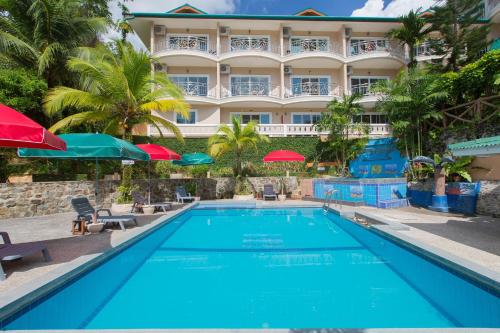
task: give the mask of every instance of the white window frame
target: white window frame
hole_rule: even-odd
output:
[[[243,75],[237,74],[230,74],[229,77],[229,85],[228,83],[229,89],[228,88],[230,96],[232,96],[231,90],[232,86],[232,78],[235,77],[267,77],[269,92],[270,96],[272,91],[271,80],[272,75],[258,74],[254,74],[256,75],[250,74],[241,74]]]
[[[258,38],[267,38],[268,40],[269,49],[268,51],[270,52],[272,48],[272,40],[270,35],[230,35],[228,38],[228,47],[230,51],[231,49],[231,38],[253,38],[251,37]],[[244,51],[254,51],[252,50],[241,50]]]
[[[330,96],[331,94],[331,90],[333,89],[330,89],[332,86],[331,75],[292,75],[290,76],[289,89],[288,93],[291,97],[293,93],[293,78],[301,78],[299,79],[306,78],[319,78],[317,79],[323,78],[327,78],[328,82],[328,89],[329,87],[330,91],[328,95],[317,95],[318,96]],[[315,95],[313,95],[313,96],[317,96]]]
[[[390,76],[368,76],[358,75],[356,76],[351,76],[349,80],[349,89],[352,90],[352,79],[380,79],[390,80]],[[371,83],[369,83],[369,86],[371,86]]]
[[[174,113],[174,123],[177,124],[184,126],[187,125],[196,125],[198,122],[198,109],[191,109],[187,112],[194,112],[195,114],[195,120],[194,124],[184,123],[178,123],[177,121],[177,117],[178,113]]]
[[[231,112],[229,113],[230,117],[229,116],[231,122],[232,117],[236,115],[242,115],[240,116],[247,115],[259,115],[265,114],[269,116],[269,124],[271,124],[272,124],[272,112]],[[257,124],[261,124],[260,122]],[[268,125],[268,124],[264,124],[264,125]]]
[[[292,54],[291,50],[292,48],[292,39],[296,38],[301,39],[322,39],[327,40],[327,49],[330,50],[331,48],[331,44],[330,37],[328,36],[306,36],[298,35],[294,35],[290,37],[288,43],[289,45],[288,49],[290,50],[290,54]]]
[[[375,115],[384,115],[387,119],[387,113],[376,112],[372,112],[368,111],[357,115],[358,116],[370,116],[370,123],[365,123],[363,124],[376,125],[384,125],[388,124],[388,122],[384,123],[372,123],[371,120],[372,119],[371,117]]]
[[[207,37],[207,48],[206,52],[209,52],[210,50],[210,38],[209,34],[198,34],[184,33],[186,34],[180,33],[167,33],[166,36],[166,42],[168,46],[170,42],[170,37],[191,37],[189,36],[198,37]]]
[[[296,115],[317,115],[322,116],[323,113],[321,112],[291,112],[291,116],[290,120],[291,124],[298,125],[315,125],[313,124],[295,124],[293,121],[293,117]]]
[[[169,78],[170,77],[206,77],[207,79],[207,96],[198,96],[201,97],[208,97],[210,96],[209,91],[211,90],[210,81],[210,75],[206,74],[167,74]]]
[[[365,37],[351,37],[348,42],[349,43],[346,43],[348,47],[348,53],[350,56],[352,51],[351,48],[351,42],[354,40],[359,40],[357,41],[364,40],[386,40],[386,45],[389,46],[390,40],[389,38],[385,37],[378,37],[369,36]]]

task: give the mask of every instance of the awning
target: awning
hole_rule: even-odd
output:
[[[448,148],[454,156],[460,157],[461,156],[472,156],[483,157],[500,154],[500,136],[495,136],[457,143],[448,145]]]

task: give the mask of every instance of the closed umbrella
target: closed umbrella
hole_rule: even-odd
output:
[[[0,147],[25,148],[36,148],[56,150],[66,150],[66,143],[62,140],[34,121],[26,116],[0,103]]]
[[[143,150],[149,155],[150,159],[148,163],[148,205],[152,204],[151,203],[151,165],[150,161],[155,160],[180,160],[181,156],[175,152],[167,148],[160,145],[154,144],[137,144],[136,146]]]
[[[287,150],[276,150],[269,153],[263,158],[263,162],[267,163],[276,162],[302,162],[306,161],[304,156],[293,151]],[[284,187],[282,184],[282,194],[284,194]],[[289,172],[287,169],[287,177],[289,176]]]
[[[18,150],[19,157],[33,157],[44,158],[65,159],[88,160],[96,160],[96,184],[95,188],[96,204],[98,203],[98,164],[99,160],[134,160],[149,161],[149,155],[129,142],[105,134],[79,133],[65,134],[57,136],[62,140],[66,142],[67,147],[67,151],[60,151],[41,149],[23,148]]]
[[[189,153],[187,154],[183,154],[180,160],[174,161],[173,160],[173,164],[183,166],[198,165],[213,164],[214,162],[213,158],[206,154],[202,153]]]

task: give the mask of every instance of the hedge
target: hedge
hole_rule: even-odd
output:
[[[276,137],[270,139],[270,143],[259,144],[256,151],[250,150],[243,154],[243,161],[248,161],[257,164],[262,161],[263,157],[268,153],[274,150],[286,149],[295,151],[305,156],[307,160],[312,160],[316,153],[316,146],[319,140],[319,137]],[[180,154],[196,152],[207,152],[207,138],[186,138],[184,144],[173,138],[159,138],[155,137],[150,139],[152,143],[157,143],[175,151]],[[217,159],[217,165],[223,167],[233,167],[234,153],[228,153]],[[134,141],[141,142],[148,142],[148,137],[136,137]]]

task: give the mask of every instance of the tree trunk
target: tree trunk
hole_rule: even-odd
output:
[[[237,149],[235,156],[236,154],[235,164],[236,162],[236,176],[240,176],[242,172],[240,151],[238,150]]]
[[[437,195],[441,196],[445,195],[445,187],[446,183],[445,170],[443,167],[436,166],[434,176],[434,189],[435,195]]]

